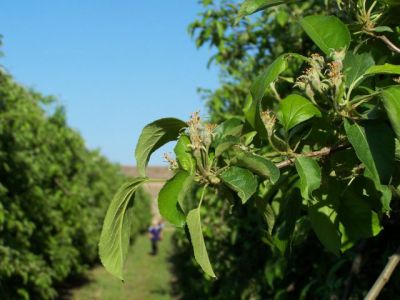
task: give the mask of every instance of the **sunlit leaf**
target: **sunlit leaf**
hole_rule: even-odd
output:
[[[347,27],[341,20],[334,16],[307,16],[302,19],[300,23],[303,28],[307,34],[313,41],[326,55],[330,55],[332,51],[339,51],[343,49],[347,49],[349,47],[351,40],[351,36],[349,31]]]
[[[295,161],[295,166],[298,173],[300,177],[300,188],[303,199],[309,199],[313,191],[319,188],[321,184],[321,170],[317,162],[313,159],[309,157],[297,157]]]
[[[195,172],[196,168],[196,164],[195,160],[191,154],[190,141],[189,137],[186,135],[181,135],[179,138],[174,150],[176,157],[178,163],[181,168],[186,171],[193,175]]]
[[[167,181],[160,191],[158,197],[158,206],[161,216],[166,220],[172,224],[176,226],[181,227],[185,224],[185,216],[180,205],[192,182],[193,178],[190,174],[184,171],[180,171]]]
[[[390,87],[383,90],[382,95],[383,102],[388,116],[393,129],[396,134],[397,137],[400,141],[400,86],[392,86],[394,87]]]
[[[216,277],[210,262],[209,258],[205,244],[202,230],[200,214],[200,208],[195,208],[188,213],[186,220],[190,235],[191,241],[193,248],[195,258],[197,262],[206,274],[212,277]]]
[[[177,139],[180,133],[183,128],[187,127],[186,123],[178,119],[172,118],[163,118],[165,119],[160,119],[149,124],[144,127],[138,141],[136,148],[135,153],[137,164],[137,170],[141,176],[145,176],[145,169],[152,153],[159,148],[169,142]]]
[[[310,101],[305,98],[297,94],[293,94],[288,96],[280,102],[279,111],[278,109],[277,117],[280,122],[283,126],[286,131],[288,131],[292,128],[301,123],[315,116],[321,116],[320,112]]]
[[[269,7],[291,2],[290,0],[245,0],[241,5],[235,22],[238,23],[238,21],[242,18],[246,16],[265,9]]]
[[[106,214],[100,238],[99,247],[99,253],[100,259],[106,270],[123,281],[123,267],[128,252],[131,228],[131,224],[133,216],[132,207],[132,199],[137,189],[149,179],[147,178],[135,178],[134,180],[122,186],[115,195],[111,202]]]

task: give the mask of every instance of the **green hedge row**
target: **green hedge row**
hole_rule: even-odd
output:
[[[67,126],[64,112],[62,107],[55,106],[53,100],[18,84],[5,71],[0,71],[0,299],[53,299],[58,295],[55,286],[69,277],[80,274],[98,260],[97,245],[105,211],[115,191],[126,178],[121,173],[119,167],[110,163],[96,151],[88,150],[82,138],[78,133]],[[142,221],[134,224],[133,236],[146,228],[150,220],[150,199],[142,190],[138,195],[143,201],[136,201],[137,214],[142,216]]]

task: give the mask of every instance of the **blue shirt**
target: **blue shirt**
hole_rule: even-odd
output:
[[[161,230],[162,232],[163,226],[161,225],[157,225],[155,226],[151,226],[148,230],[148,231],[151,235],[151,239],[152,241],[156,241],[160,240]]]

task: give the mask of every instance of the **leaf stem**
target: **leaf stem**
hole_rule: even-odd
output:
[[[206,187],[207,189],[208,184],[206,184],[203,188],[200,199],[198,207],[199,209],[201,206],[204,198]]]

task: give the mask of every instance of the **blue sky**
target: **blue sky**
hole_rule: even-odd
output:
[[[129,0],[106,1],[102,0],[33,0],[27,1],[1,0],[0,5],[0,32],[3,36],[3,51],[5,55],[0,62],[20,83],[46,94],[55,95],[66,108],[69,125],[81,132],[89,148],[98,148],[112,161],[131,165],[135,164],[133,152],[142,127],[157,118],[172,116],[186,120],[193,111],[200,109],[204,112],[203,103],[196,91],[197,87],[215,88],[218,84],[217,69],[208,70],[206,64],[211,54],[209,49],[198,50],[185,29],[201,9],[196,0],[143,1]],[[154,154],[151,164],[158,165],[163,164],[162,151],[171,151],[171,146]]]

